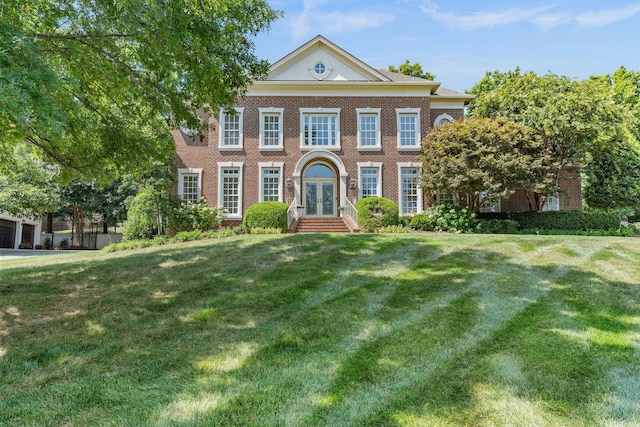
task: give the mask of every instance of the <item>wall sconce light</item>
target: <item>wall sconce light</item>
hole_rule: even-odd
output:
[[[355,177],[351,177],[349,181],[349,186],[351,189],[355,189],[356,187],[356,179]]]
[[[285,181],[286,187],[287,188],[291,188],[292,186],[292,181],[290,177],[287,177]]]

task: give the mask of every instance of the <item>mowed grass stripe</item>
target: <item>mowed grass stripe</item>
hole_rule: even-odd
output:
[[[520,236],[426,235],[321,235],[249,236],[157,248],[116,255],[93,254],[62,265],[10,268],[0,306],[0,424],[236,425],[632,425],[640,419],[637,396],[638,375],[638,255],[640,247],[635,239]]]

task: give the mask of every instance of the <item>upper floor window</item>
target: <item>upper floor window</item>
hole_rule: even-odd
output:
[[[380,113],[381,109],[363,108],[361,109],[356,109],[358,120],[358,149],[363,150],[380,150],[381,148]]]
[[[260,118],[260,150],[283,150],[283,108],[259,108]]]
[[[218,130],[219,134],[219,148],[222,150],[243,150],[243,114],[244,108],[240,107],[235,107],[235,114],[230,114],[221,109],[220,113],[219,128]]]
[[[418,150],[420,141],[420,108],[396,108],[397,118],[397,130],[398,150]]]
[[[434,127],[443,125],[447,123],[455,121],[453,117],[448,114],[440,114],[434,121]]]
[[[340,108],[300,108],[301,120],[301,149],[324,148],[331,150],[336,150],[340,149],[339,114]]]
[[[199,202],[201,195],[201,179],[202,169],[188,168],[178,169],[178,195],[183,201],[195,203]]]

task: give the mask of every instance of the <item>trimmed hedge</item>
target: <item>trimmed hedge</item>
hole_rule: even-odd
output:
[[[478,219],[488,220],[495,219],[516,221],[519,225],[518,230],[530,230],[534,229],[545,230],[573,230],[577,231],[598,230],[615,230],[620,227],[621,219],[618,213],[574,211],[544,211],[540,212],[517,212],[495,213],[482,213],[478,214]]]
[[[358,211],[358,223],[361,228],[371,232],[383,227],[394,225],[398,225],[399,221],[399,213],[398,206],[392,201],[388,199],[380,197],[367,197],[357,201],[355,206]]]
[[[268,201],[270,202],[262,202],[254,204],[246,211],[243,221],[243,225],[247,232],[251,233],[252,229],[256,228],[263,229],[279,229],[282,233],[286,233],[288,224],[287,215],[288,206],[284,203],[280,202]]]

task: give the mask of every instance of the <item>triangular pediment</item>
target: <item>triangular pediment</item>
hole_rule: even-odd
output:
[[[267,81],[365,81],[388,82],[389,78],[323,37],[319,35],[314,38],[272,65]]]

